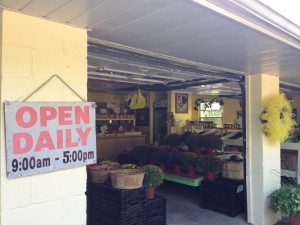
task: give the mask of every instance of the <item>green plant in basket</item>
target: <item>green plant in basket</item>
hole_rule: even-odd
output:
[[[182,166],[183,167],[187,169],[187,168],[191,167],[195,167],[197,163],[197,157],[198,157],[195,153],[191,152],[181,152],[179,155],[179,159],[180,163]]]
[[[139,169],[140,167],[138,165],[134,164],[122,164],[121,167],[121,169]]]
[[[106,160],[99,162],[98,165],[109,166],[117,166],[121,165],[117,162],[109,160]]]
[[[143,182],[144,186],[149,187],[155,187],[155,188],[159,186],[163,183],[164,175],[163,171],[158,166],[150,165],[146,165],[141,168],[145,173],[144,179]]]

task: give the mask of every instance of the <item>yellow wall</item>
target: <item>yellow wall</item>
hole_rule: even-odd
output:
[[[125,101],[125,95],[123,96],[115,94],[104,93],[88,92],[88,99],[89,101],[100,102],[106,102],[115,103],[118,99],[118,101],[123,102]]]
[[[1,10],[1,17],[1,67],[1,102],[0,107],[1,111],[1,159],[0,224],[5,225],[86,225],[86,171],[85,167],[81,167],[8,180],[6,176],[6,164],[3,105],[3,101],[22,101],[38,87],[54,74],[58,75],[65,81],[82,97],[87,98],[87,34],[85,30],[6,10]],[[58,80],[54,78],[27,101],[82,101],[77,96]]]

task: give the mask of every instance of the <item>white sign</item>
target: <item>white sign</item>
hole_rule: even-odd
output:
[[[7,177],[11,178],[53,171],[66,168],[91,164],[96,162],[96,143],[95,120],[95,103],[87,102],[80,103],[76,102],[5,102],[5,109],[6,156],[7,160]]]

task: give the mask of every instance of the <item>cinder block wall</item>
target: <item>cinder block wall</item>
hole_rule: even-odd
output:
[[[10,11],[5,10],[1,12],[1,63],[0,67],[1,73],[0,85],[1,111],[1,172],[0,195],[0,225],[86,225],[86,207],[85,192],[86,178],[85,167],[81,167],[15,179],[7,179],[6,174],[5,131],[3,101],[22,101],[53,74],[57,74],[79,93],[82,97],[87,98],[87,34],[86,30]],[[28,101],[82,101],[59,81],[54,79],[29,99]]]

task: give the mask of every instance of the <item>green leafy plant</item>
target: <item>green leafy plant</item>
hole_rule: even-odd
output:
[[[135,164],[122,164],[121,167],[121,169],[136,169],[141,168],[137,165]]]
[[[176,133],[171,133],[173,134],[169,134],[164,137],[161,142],[161,145],[168,145],[172,147],[177,147],[182,144],[183,139],[182,136]]]
[[[206,173],[209,172],[213,172],[217,173],[221,171],[222,167],[222,161],[220,158],[210,155],[201,155],[198,157],[197,166],[197,170],[200,172]]]
[[[155,188],[159,186],[163,183],[164,175],[163,171],[157,166],[151,165],[146,165],[141,168],[145,173],[144,179],[143,182],[144,186],[149,187],[155,187]]]
[[[188,147],[190,149],[198,148],[202,147],[206,147],[204,146],[203,137],[202,135],[197,133],[192,133],[194,134],[191,134],[186,138],[185,143]]]
[[[290,216],[294,215],[300,212],[300,187],[298,186],[289,185],[285,185],[280,188],[274,191],[270,196],[270,201],[269,208],[275,213],[279,211],[280,211]]]
[[[132,148],[132,149],[129,153],[130,157],[136,162],[139,162],[137,161],[142,160],[144,163],[145,164],[149,163],[153,152],[153,148],[146,145],[140,145]]]
[[[206,143],[204,144],[206,148],[218,149],[218,150],[222,149],[223,142],[221,138],[221,136],[214,134],[208,134],[203,136],[203,141]]]
[[[109,160],[105,160],[98,163],[98,165],[115,166],[117,166],[121,165],[117,162]]]
[[[182,152],[179,154],[179,158],[180,164],[183,166],[181,167],[187,168],[193,166],[191,167],[195,167],[197,163],[197,157],[198,157],[195,153],[189,152]]]
[[[163,149],[157,148],[155,149],[154,149],[151,159],[152,162],[156,164],[165,163],[167,159],[168,155],[168,153],[167,149]]]

